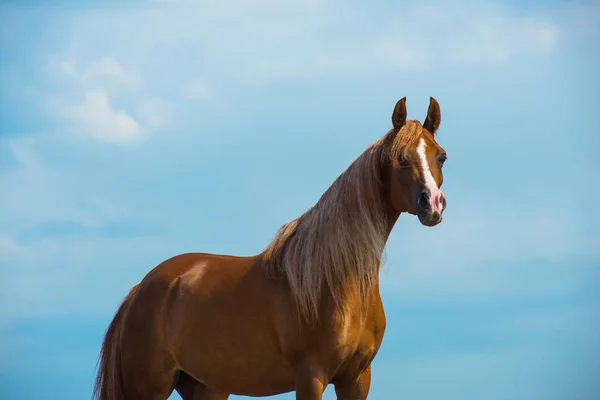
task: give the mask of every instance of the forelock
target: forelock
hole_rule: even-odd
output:
[[[419,121],[413,120],[408,120],[397,133],[394,138],[389,152],[389,156],[393,164],[397,164],[401,157],[405,158],[409,149],[414,146],[416,146],[418,141],[423,136],[424,129]]]

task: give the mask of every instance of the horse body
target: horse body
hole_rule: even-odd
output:
[[[315,372],[323,382],[332,382],[340,377],[360,375],[374,357],[381,344],[385,327],[385,318],[378,288],[373,289],[367,312],[361,308],[361,301],[345,296],[343,300],[344,309],[337,308],[331,298],[325,299],[319,323],[314,326],[300,321],[296,316],[284,281],[271,278],[262,267],[260,257],[234,257],[196,253],[178,255],[166,261],[150,272],[137,288],[128,305],[126,321],[123,326],[122,338],[132,338],[122,346],[129,348],[132,371],[139,364],[153,365],[160,358],[164,362],[156,372],[156,378],[149,369],[129,380],[156,381],[169,374],[174,383],[179,369],[195,379],[194,385],[209,387],[219,392],[252,396],[268,396],[296,390],[296,372],[304,368]],[[152,339],[156,352],[148,352],[148,342],[141,340],[148,332],[157,332],[157,337]],[[138,397],[141,393],[130,393],[126,398]],[[123,360],[123,368],[128,370],[127,360]],[[166,380],[160,385],[169,390]]]
[[[432,137],[439,124],[439,106],[432,98],[425,125],[406,120],[405,98],[397,103],[392,118],[394,129],[367,149],[332,185],[315,205],[300,217],[283,226],[269,246],[260,254],[250,257],[194,253],[178,255],[159,264],[133,289],[120,306],[105,335],[95,393],[101,400],[139,399],[166,399],[175,388],[184,400],[225,400],[230,395],[267,396],[296,390],[297,400],[320,400],[327,384],[334,384],[338,399],[365,400],[369,391],[372,362],[382,343],[386,321],[379,290],[379,268],[385,243],[401,212],[416,214],[423,225],[432,226],[440,222],[445,203],[439,187],[442,183],[440,154],[446,155]]]
[[[169,334],[167,340],[176,361],[180,368],[209,386],[234,394],[246,394],[258,396],[275,394],[293,389],[293,371],[283,356],[278,333],[277,318],[284,310],[277,305],[277,290],[257,265],[257,258],[234,258],[205,255],[190,255],[185,257],[180,262],[192,265],[190,269],[178,277],[170,317],[166,323]]]

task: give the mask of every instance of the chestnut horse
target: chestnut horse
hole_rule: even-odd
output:
[[[104,400],[167,399],[174,389],[186,400],[208,400],[227,399],[230,394],[260,397],[295,391],[297,400],[320,400],[327,385],[333,383],[338,399],[357,400],[366,398],[370,387],[371,364],[381,345],[386,323],[380,295],[378,274],[385,243],[401,212],[417,215],[422,225],[433,226],[441,221],[446,202],[440,189],[445,152],[434,139],[441,118],[438,102],[431,98],[425,123],[406,119],[406,101],[404,97],[397,102],[392,115],[393,129],[366,149],[332,184],[315,205],[298,218],[284,225],[262,253],[249,257],[195,253],[178,255],[161,263],[133,288],[120,306],[108,328],[102,346],[94,397]]]

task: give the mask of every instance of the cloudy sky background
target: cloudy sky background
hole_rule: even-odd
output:
[[[406,95],[409,118],[424,120],[430,95],[441,103],[442,117],[438,140],[448,151],[443,188],[449,202],[444,223],[433,229],[422,227],[414,217],[402,215],[389,240],[381,283],[389,327],[375,365],[370,398],[588,400],[600,393],[600,233],[599,222],[600,142],[597,121],[600,56],[600,2],[592,1],[423,2],[302,0],[286,1],[57,1],[0,1],[0,397],[8,399],[81,399],[90,396],[100,343],[107,324],[127,291],[159,262],[178,253],[194,251],[248,255],[262,251],[279,226],[302,213],[367,146],[389,131],[394,102]],[[334,399],[332,387],[325,398]]]

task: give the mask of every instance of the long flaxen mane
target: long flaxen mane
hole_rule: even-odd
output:
[[[282,226],[263,254],[266,267],[271,274],[283,274],[288,283],[298,313],[309,321],[317,319],[319,301],[324,290],[329,290],[335,302],[339,304],[342,284],[352,277],[359,284],[352,290],[358,290],[361,299],[366,299],[365,294],[375,285],[386,241],[387,222],[383,195],[382,168],[385,162],[395,162],[409,146],[417,142],[423,130],[419,121],[407,121],[397,134],[394,129],[367,148],[334,182],[325,192],[315,205],[298,218]]]

